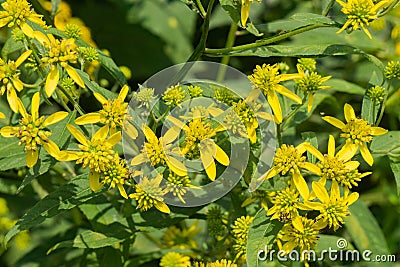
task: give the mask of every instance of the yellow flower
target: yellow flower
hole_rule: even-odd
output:
[[[60,161],[69,161],[76,160],[76,164],[82,164],[83,168],[90,167],[89,182],[90,188],[94,191],[98,191],[103,187],[99,180],[101,173],[106,173],[115,161],[114,157],[116,153],[112,148],[122,139],[121,132],[115,133],[108,138],[107,137],[109,130],[107,126],[104,126],[97,131],[92,137],[90,141],[76,128],[68,123],[66,127],[79,143],[78,146],[81,151],[70,151],[66,150],[61,152]]]
[[[301,98],[280,84],[281,82],[289,80],[297,79],[301,78],[300,74],[279,74],[279,64],[270,65],[264,64],[261,66],[257,65],[252,75],[248,76],[255,86],[261,90],[267,97],[268,103],[269,103],[276,118],[277,123],[282,123],[282,112],[280,104],[278,97],[276,93],[277,92],[291,99],[300,105],[302,102]]]
[[[50,70],[47,76],[45,86],[45,90],[48,97],[50,97],[55,91],[59,81],[60,73],[58,67],[59,66],[65,70],[68,74],[80,87],[85,88],[85,85],[82,79],[74,68],[69,65],[77,62],[78,55],[77,46],[74,39],[66,39],[58,40],[51,34],[46,35],[39,31],[35,31],[34,34],[35,38],[47,49],[41,59],[42,63],[50,66]]]
[[[227,221],[224,217],[221,207],[217,205],[213,205],[207,209],[207,230],[209,235],[216,238],[218,241],[223,239],[226,233],[227,227],[226,228]]]
[[[350,194],[348,188],[345,188],[343,197],[340,196],[340,189],[338,183],[333,180],[331,188],[330,197],[323,183],[319,182],[313,182],[312,187],[313,191],[321,203],[317,202],[305,202],[304,205],[308,207],[309,210],[317,210],[321,213],[315,220],[323,220],[327,222],[329,227],[333,227],[335,231],[342,225],[344,224],[344,218],[350,214],[348,207],[355,202],[359,198],[359,194],[355,192]]]
[[[250,4],[255,0],[241,0],[241,23],[243,27],[246,27],[246,23],[250,13]],[[263,0],[258,0],[256,1],[260,2]]]
[[[27,153],[26,160],[27,167],[31,168],[37,163],[39,151],[39,145],[44,147],[44,148],[53,158],[54,156],[57,160],[60,155],[60,151],[57,145],[47,137],[53,134],[49,131],[45,130],[48,126],[56,123],[68,116],[68,112],[61,111],[54,113],[46,118],[43,116],[39,116],[40,95],[38,91],[32,98],[31,105],[31,114],[28,114],[20,99],[18,99],[18,109],[22,116],[20,122],[20,126],[5,126],[0,130],[0,134],[4,137],[16,137],[20,139],[19,145],[25,143],[24,148],[25,152]]]
[[[7,99],[10,107],[13,112],[18,113],[18,97],[15,90],[21,92],[24,86],[19,78],[20,72],[18,68],[30,55],[32,52],[30,49],[21,55],[16,61],[8,60],[7,63],[0,59],[0,78],[1,82],[0,93],[2,96],[7,90]]]
[[[311,58],[302,58],[298,59],[297,67],[300,67],[302,70],[312,72],[316,70],[316,63],[315,59]]]
[[[167,193],[172,193],[173,195],[174,196],[179,198],[182,203],[186,203],[183,197],[186,193],[186,188],[197,188],[197,187],[191,184],[191,181],[188,175],[182,176],[180,176],[175,173],[171,171],[168,176],[167,179],[166,187],[165,189]]]
[[[34,36],[34,31],[31,27],[27,22],[28,21],[32,22],[42,27],[45,27],[45,23],[42,19],[42,15],[37,14],[31,9],[31,5],[25,0],[8,0],[0,4],[4,10],[0,12],[0,28],[5,27],[3,26],[13,27],[17,26],[22,30],[24,34],[31,38]]]
[[[147,126],[143,125],[143,131],[146,138],[148,142],[145,142],[141,153],[134,157],[131,161],[131,165],[135,166],[146,162],[150,162],[152,166],[167,164],[170,170],[178,175],[183,176],[187,175],[187,170],[184,164],[177,159],[172,156],[171,150],[172,142],[178,137],[179,133],[175,127],[168,130],[163,137],[158,138],[152,130]]]
[[[259,201],[262,208],[264,208],[267,212],[268,208],[267,200],[268,198],[268,193],[267,191],[259,190],[255,190],[257,191],[253,191],[251,196],[244,201],[241,206],[241,207],[245,207],[252,203],[256,202],[254,201]]]
[[[203,119],[197,116],[190,120],[188,125],[170,115],[166,118],[178,127],[175,130],[177,136],[179,133],[179,129],[183,129],[186,135],[185,140],[185,146],[181,150],[181,154],[182,154],[189,158],[200,158],[207,175],[213,182],[216,177],[216,169],[215,160],[225,166],[229,166],[229,158],[223,149],[216,144],[213,139],[216,135],[218,130],[222,130],[222,126],[214,129],[209,122],[204,121]]]
[[[145,177],[140,180],[139,184],[136,184],[135,187],[136,192],[129,195],[129,197],[137,200],[138,204],[137,208],[141,211],[146,211],[154,206],[155,208],[164,213],[170,214],[170,210],[168,206],[162,201],[164,201],[163,197],[166,192],[159,186],[162,180],[162,176],[158,175],[156,178],[149,180],[148,177]]]
[[[198,245],[196,241],[196,236],[203,230],[198,227],[198,221],[196,220],[193,224],[188,227],[184,221],[180,223],[179,228],[176,226],[172,226],[167,229],[163,237],[163,246],[167,248],[188,249],[197,249]]]
[[[311,145],[307,145],[307,151],[314,155],[320,162],[316,165],[321,169],[321,175],[324,185],[327,179],[331,179],[343,185],[347,184],[346,182],[348,173],[358,168],[360,162],[354,161],[350,161],[357,151],[357,146],[343,146],[335,156],[335,141],[334,137],[330,134],[328,144],[328,153],[324,155],[314,147]]]
[[[187,92],[178,84],[179,85],[172,86],[168,88],[167,89],[164,93],[162,97],[162,98],[168,106],[181,106],[179,105],[183,102],[187,95]]]
[[[246,249],[248,236],[248,232],[251,224],[253,220],[253,217],[249,216],[243,216],[236,219],[233,226],[232,227],[232,231],[234,239],[234,243],[233,248],[234,250],[237,254],[235,258],[235,259],[239,259],[241,257],[246,258]]]
[[[330,88],[332,86],[321,85],[325,82],[327,81],[332,77],[330,76],[323,77],[316,72],[312,71],[303,71],[302,67],[298,63],[297,68],[299,73],[301,77],[300,78],[295,80],[295,85],[296,83],[297,88],[301,89],[308,97],[308,112],[310,112],[311,111],[314,99],[314,94],[319,90]]]
[[[340,0],[336,0],[342,7],[341,11],[347,15],[347,20],[341,29],[336,33],[341,33],[350,26],[354,30],[363,29],[369,38],[372,39],[372,37],[366,26],[368,26],[370,22],[378,18],[377,14],[378,10],[392,1],[393,0],[382,0],[375,4],[372,0],[347,0],[347,3]]]
[[[274,192],[270,192],[270,199],[273,207],[268,210],[266,215],[271,216],[270,220],[277,219],[284,222],[298,215],[298,209],[300,205],[300,201],[299,194],[295,187],[292,185],[281,190]]]
[[[106,125],[110,128],[110,134],[117,132],[117,127],[121,128],[126,127],[124,128],[130,136],[134,139],[139,135],[135,127],[127,121],[123,122],[127,117],[128,108],[128,103],[125,103],[124,101],[128,93],[129,88],[126,84],[121,90],[117,98],[113,100],[108,100],[98,93],[94,93],[95,98],[103,105],[103,109],[97,112],[89,113],[82,116],[76,119],[75,122],[77,125],[81,125],[95,123],[100,123]]]
[[[299,248],[300,253],[305,250],[309,250],[315,247],[316,243],[319,238],[317,235],[319,234],[321,229],[325,228],[328,224],[323,220],[314,220],[301,216],[297,216],[292,219],[290,223],[285,224],[278,234],[277,237],[277,241],[279,249],[283,250],[288,253],[296,248]],[[282,245],[282,242],[286,242]]]
[[[302,155],[306,152],[309,143],[303,143],[295,147],[293,145],[289,145],[284,144],[279,148],[277,150],[274,157],[274,163],[272,168],[266,173],[257,180],[262,181],[272,178],[278,174],[285,175],[288,173],[291,175],[295,186],[304,200],[307,200],[309,196],[309,189],[307,184],[304,178],[301,173],[301,169],[305,169],[310,171],[318,175],[321,175],[321,170],[315,165],[306,161],[306,157]]]
[[[346,143],[344,149],[350,151],[360,148],[361,155],[368,164],[372,166],[373,162],[373,158],[366,144],[373,140],[373,136],[378,136],[387,133],[387,130],[380,127],[376,127],[369,125],[367,121],[363,119],[356,118],[354,111],[351,105],[345,104],[344,108],[344,112],[346,124],[339,120],[333,117],[329,116],[322,117],[324,120],[336,127],[342,130],[343,133],[339,136],[346,138]]]
[[[160,265],[162,267],[189,267],[191,266],[190,259],[188,256],[185,256],[179,253],[174,252],[170,252],[166,254],[161,258]]]
[[[390,80],[395,78],[400,79],[400,61],[390,61],[385,68],[385,77]]]
[[[238,265],[229,260],[223,259],[222,260],[218,260],[214,262],[203,264],[205,263],[200,262],[196,262],[194,263],[194,267],[238,267]]]
[[[203,90],[198,86],[188,86],[188,90],[191,98],[201,97],[203,94]]]

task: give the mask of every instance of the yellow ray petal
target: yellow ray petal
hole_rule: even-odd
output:
[[[4,137],[14,137],[18,132],[19,131],[17,127],[9,126],[4,126],[4,127],[0,129],[0,134]]]
[[[385,129],[380,127],[371,127],[371,134],[375,136],[378,136],[386,134],[389,131]]]
[[[126,85],[124,85],[121,90],[118,96],[118,99],[122,102],[124,101],[129,91],[129,87]]]
[[[60,150],[56,144],[52,141],[49,139],[45,142],[43,142],[43,146],[48,153],[49,154],[53,157],[57,159],[60,155]]]
[[[355,192],[353,192],[353,193],[349,195],[346,199],[348,205],[350,205],[354,203],[359,197],[359,193]]]
[[[273,167],[264,174],[259,178],[258,177],[257,182],[263,182],[263,181],[271,178],[275,176],[280,172],[278,167]]]
[[[98,93],[94,93],[95,98],[103,105],[107,103],[108,101],[105,97]]]
[[[45,88],[46,93],[47,97],[51,97],[57,86],[59,79],[59,72],[57,67],[53,65],[46,79]]]
[[[216,168],[214,160],[212,156],[212,155],[208,149],[200,149],[200,158],[207,174],[207,175],[210,179],[210,180],[214,181],[216,177]]]
[[[40,93],[38,92],[33,95],[31,103],[31,114],[33,119],[35,120],[39,118],[39,114],[40,98]]]
[[[155,134],[152,130],[152,129],[145,125],[143,125],[142,129],[147,140],[150,141],[158,140],[157,136]]]
[[[294,93],[285,87],[281,85],[277,85],[275,88],[276,91],[285,96],[289,98],[299,104],[302,104],[302,99]]]
[[[329,116],[325,116],[323,117],[322,118],[322,119],[334,126],[340,129],[343,129],[345,126],[345,124],[341,121],[333,117]]]
[[[39,41],[42,45],[46,45],[44,44],[49,43],[49,39],[48,38],[45,34],[40,31],[34,31],[34,38]]]
[[[306,169],[318,175],[321,175],[321,171],[320,168],[313,164],[308,162],[305,162],[303,166]]]
[[[30,38],[34,38],[34,31],[26,22],[22,22],[20,25],[20,27],[23,33],[29,37]]]
[[[122,137],[122,135],[120,131],[118,132],[117,132],[113,134],[107,139],[106,143],[113,147],[115,145],[120,141],[121,141]]]
[[[29,150],[27,151],[26,160],[26,164],[28,168],[32,168],[37,162],[38,158],[38,150]]]
[[[360,147],[360,151],[363,158],[370,166],[372,166],[374,161],[372,156],[367,146],[363,143],[361,143],[359,147]]]
[[[28,50],[25,52],[20,56],[19,57],[16,61],[15,63],[16,67],[18,67],[31,55],[32,51],[33,50]]]
[[[343,161],[345,162],[351,159],[356,153],[358,149],[358,147],[357,145],[350,142],[346,142],[345,144],[336,155],[338,159]]]
[[[292,174],[293,180],[293,181],[297,189],[304,200],[308,200],[309,196],[309,189],[306,182],[303,177],[299,172],[295,172]]]
[[[172,123],[177,126],[181,129],[188,130],[188,126],[183,122],[176,118],[171,116],[167,116],[166,119]]]
[[[282,123],[282,112],[278,97],[274,91],[270,92],[268,92],[267,97],[268,102],[276,118],[276,120],[278,124]]]
[[[175,173],[180,176],[184,176],[187,175],[187,171],[186,167],[182,162],[175,158],[170,156],[166,156],[166,162],[169,168]]]
[[[59,155],[56,159],[59,161],[71,161],[76,160],[80,158],[81,158],[82,152],[74,151],[60,151]]]
[[[127,121],[125,121],[123,127],[125,132],[130,138],[135,139],[138,137],[138,132],[136,128],[130,123]]]
[[[309,94],[308,95],[308,101],[307,108],[307,112],[310,112],[312,108],[314,99],[314,95],[311,93]]]
[[[106,125],[102,127],[93,135],[91,140],[93,141],[94,140],[105,140],[109,131],[109,127]]]
[[[313,182],[312,185],[313,192],[315,193],[319,200],[323,203],[328,203],[329,201],[329,196],[327,191],[324,186],[319,183],[315,182]]]
[[[95,112],[91,113],[89,113],[81,116],[74,121],[77,125],[92,124],[100,122],[101,116],[99,113]]]
[[[220,163],[225,166],[228,166],[230,161],[229,157],[227,155],[224,150],[223,150],[216,144],[215,143],[216,152],[214,158]]]
[[[118,184],[117,186],[119,191],[121,195],[122,196],[126,199],[128,199],[127,193],[126,192],[122,184]]]
[[[19,103],[20,101],[14,89],[11,89],[7,90],[7,100],[12,111],[16,113],[18,113],[19,109]],[[23,107],[22,101],[21,104]],[[23,114],[23,112],[20,113]],[[26,115],[26,112],[25,113]]]
[[[96,191],[95,192],[101,189],[102,188],[102,184],[99,182],[100,174],[92,169],[91,168],[89,175],[89,185],[92,191]]]
[[[80,87],[85,88],[85,86],[84,82],[80,76],[75,69],[67,64],[64,66],[63,66],[65,70],[66,70],[68,74]]]
[[[82,144],[84,145],[88,145],[88,141],[84,135],[76,128],[70,124],[66,124],[68,125],[66,126],[68,130],[74,137],[74,138]]]
[[[346,121],[348,122],[356,118],[356,116],[354,110],[351,105],[350,105],[346,103],[344,107],[344,113]]]
[[[292,220],[292,224],[294,228],[295,228],[299,231],[303,233],[304,231],[304,227],[302,222],[300,216],[295,216]]]
[[[23,85],[23,84],[19,78],[17,77],[15,78],[11,78],[12,83],[15,89],[19,92],[21,92],[22,91],[24,86]]]
[[[156,209],[160,211],[161,212],[168,214],[170,213],[170,210],[168,206],[163,202],[159,201],[155,201],[154,205]]]
[[[145,154],[141,153],[137,155],[131,160],[131,165],[136,166],[148,161],[148,159]]]
[[[250,4],[249,0],[242,0],[241,11],[241,23],[243,27],[246,27],[246,23],[249,16],[250,10]]]
[[[163,135],[162,140],[163,146],[164,146],[173,142],[179,136],[180,130],[178,126],[173,126],[173,127],[166,131],[167,132]]]
[[[323,155],[320,151],[310,144],[308,143],[307,143],[304,145],[306,150],[313,155],[319,160],[322,161],[324,160],[324,156]]]
[[[345,168],[348,170],[354,170],[358,168],[360,164],[358,161],[350,161],[345,163]]]
[[[335,140],[333,136],[331,135],[329,135],[328,146],[328,154],[330,157],[334,157],[335,155]]]

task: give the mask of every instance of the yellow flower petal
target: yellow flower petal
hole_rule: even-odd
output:
[[[121,132],[116,132],[116,133],[112,135],[107,139],[106,143],[110,145],[110,146],[114,146],[115,145],[122,139],[122,135]]]
[[[166,119],[172,123],[177,126],[181,129],[187,130],[189,129],[187,125],[183,122],[176,118],[171,116],[167,116]]]
[[[124,124],[124,130],[125,132],[130,138],[135,139],[138,137],[138,132],[136,128],[130,123],[127,121],[125,121]]]
[[[210,180],[214,181],[216,177],[216,168],[214,160],[212,156],[212,155],[208,149],[200,149],[200,158],[207,174],[207,175],[210,179]]]
[[[119,191],[121,195],[122,196],[126,199],[128,199],[127,193],[126,192],[122,184],[118,184],[117,186]]]
[[[28,50],[25,52],[20,56],[19,57],[16,61],[15,63],[16,67],[18,67],[31,55],[32,51],[33,50]]]
[[[302,104],[302,99],[294,93],[285,87],[281,85],[277,85],[275,88],[276,91],[281,94],[285,96],[299,104]]]
[[[108,101],[105,97],[98,93],[94,93],[95,98],[103,105],[107,103]]]
[[[154,205],[156,209],[160,211],[161,212],[168,214],[170,213],[170,210],[168,206],[163,202],[159,201],[155,201]]]
[[[0,119],[2,119],[6,118],[5,114],[1,112],[0,113]]]
[[[263,181],[271,178],[275,176],[280,172],[279,168],[278,168],[274,166],[273,168],[272,168],[259,178],[256,180],[259,182],[263,182]]]
[[[166,131],[162,138],[162,142],[164,146],[173,142],[179,135],[180,131],[179,127],[175,126],[173,126],[173,127]]]
[[[43,146],[48,153],[49,154],[53,157],[57,159],[60,155],[60,150],[56,144],[52,141],[48,139],[46,142],[43,142]]]
[[[241,23],[243,27],[246,27],[246,23],[250,13],[250,4],[249,0],[242,0],[241,11]]]
[[[96,192],[102,188],[102,184],[99,181],[100,175],[101,174],[91,169],[89,175],[89,185],[92,191]]]
[[[14,89],[12,88],[13,89],[9,88],[11,89],[7,90],[7,100],[12,111],[16,113],[18,113],[19,107],[19,103],[20,101]],[[22,112],[21,113],[22,115]]]
[[[29,150],[27,151],[26,160],[26,164],[28,168],[32,168],[37,162],[38,158],[38,150]]]
[[[311,92],[308,96],[307,112],[309,113],[311,111],[314,99],[314,96]]]
[[[148,161],[148,159],[145,154],[141,153],[140,153],[131,160],[131,165],[136,166]]]
[[[8,126],[6,126],[0,129],[0,134],[4,137],[14,137],[17,132],[18,132],[18,128],[16,127]]]
[[[371,166],[372,166],[374,161],[372,156],[367,146],[365,145],[367,144],[361,143],[359,147],[360,147],[360,151],[363,158],[367,163],[368,164]]]
[[[331,135],[329,135],[328,146],[328,154],[330,157],[334,157],[335,155],[335,140],[333,136]]]
[[[380,127],[371,127],[371,134],[375,136],[378,136],[386,134],[389,131],[385,129]]]
[[[306,182],[303,177],[299,172],[295,172],[292,174],[293,180],[293,181],[297,189],[304,200],[308,200],[309,196],[309,189]]]
[[[358,161],[348,161],[350,162],[346,162],[345,165],[346,170],[354,170],[358,168],[360,164]]]
[[[341,121],[333,117],[329,116],[325,116],[323,117],[322,118],[322,119],[334,126],[340,129],[343,129],[345,126],[345,124]]]
[[[357,118],[356,117],[354,110],[351,105],[350,105],[346,103],[344,107],[344,113],[346,121],[349,122],[353,119]]]
[[[118,96],[118,99],[122,102],[124,101],[129,91],[129,87],[126,85],[124,85],[121,90]]]
[[[77,125],[92,124],[100,122],[100,118],[101,118],[100,114],[96,112],[92,112],[94,113],[89,113],[81,116],[74,121]]]
[[[319,200],[323,203],[328,203],[329,201],[329,196],[327,191],[324,186],[323,187],[320,183],[314,182],[313,181],[312,186],[313,192],[315,193]]]
[[[22,102],[18,97],[17,100],[18,110],[24,118],[27,118],[28,115],[24,106]]]
[[[35,120],[39,118],[39,114],[40,98],[40,93],[38,92],[33,95],[31,103],[31,114],[33,119]]]
[[[166,162],[169,168],[175,173],[180,176],[184,176],[187,175],[187,171],[186,167],[182,162],[175,158],[170,156],[167,156],[166,158]]]
[[[313,164],[309,162],[305,162],[303,166],[302,167],[318,175],[321,175],[321,172],[320,168]]]
[[[357,145],[350,142],[346,142],[345,144],[336,155],[338,159],[343,161],[345,162],[351,159],[356,153],[358,149],[358,147]]]
[[[75,69],[67,64],[64,66],[63,66],[65,70],[66,70],[68,74],[80,87],[85,88],[85,86],[84,82],[80,76]]]
[[[66,124],[68,125],[66,126],[68,130],[75,138],[77,140],[82,144],[84,145],[88,145],[88,141],[84,135],[76,128],[70,124]]]
[[[40,31],[34,31],[34,38],[38,40],[42,45],[46,45],[44,44],[49,43],[49,39],[48,38],[45,34]]]
[[[34,30],[25,22],[24,22],[20,24],[20,29],[21,27],[22,32],[30,38],[34,38]]]
[[[278,97],[274,91],[270,92],[268,92],[267,97],[268,102],[276,118],[276,120],[278,124],[282,123],[282,112]]]
[[[24,86],[23,85],[23,84],[19,78],[17,77],[15,78],[11,78],[12,83],[15,89],[19,92],[21,92],[22,91]]]
[[[82,152],[74,151],[60,151],[60,152],[57,158],[56,159],[60,161],[71,161],[76,160],[80,158],[81,158],[81,156]]]
[[[59,78],[59,72],[57,67],[53,65],[52,67],[51,65],[51,69],[46,79],[45,88],[46,93],[47,97],[51,97],[51,96],[54,92],[58,84]]]
[[[102,127],[92,136],[91,140],[93,141],[96,140],[105,140],[107,136],[109,131],[109,127],[106,125]]]
[[[304,227],[300,216],[295,216],[292,220],[292,224],[294,228],[295,228],[299,231],[303,233],[304,231]]]
[[[349,195],[346,199],[348,205],[350,205],[354,203],[359,197],[359,193],[355,192],[353,192],[353,193]]]
[[[214,158],[220,163],[225,166],[228,166],[230,161],[229,157],[227,155],[224,150],[223,150],[216,144],[215,143],[216,152]]]
[[[143,125],[142,129],[147,140],[151,142],[151,141],[158,140],[157,136],[155,134],[152,130],[152,129],[145,125]]]
[[[319,160],[322,161],[324,160],[324,156],[323,155],[320,151],[310,144],[308,143],[306,143],[305,146],[306,150],[313,155]]]
[[[330,195],[330,199],[334,201],[340,198],[340,189],[338,184],[336,180],[333,180],[332,183]]]

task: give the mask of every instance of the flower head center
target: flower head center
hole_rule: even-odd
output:
[[[346,137],[344,138],[352,139],[355,144],[358,144],[364,142],[371,142],[373,138],[372,133],[372,129],[371,125],[369,125],[367,121],[363,119],[353,118],[348,122],[343,130],[344,133],[341,134],[341,137]]]

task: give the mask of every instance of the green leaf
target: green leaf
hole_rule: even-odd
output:
[[[118,82],[120,86],[127,84],[126,78],[114,61],[111,57],[107,56],[103,51],[97,50],[99,57],[98,55],[98,60],[103,68],[107,70],[114,79]]]
[[[3,59],[7,59],[9,54],[13,53],[20,50],[24,48],[24,46],[23,42],[19,41],[15,41],[14,38],[8,38],[1,51],[1,55]]]
[[[391,152],[400,146],[400,131],[389,131],[389,132],[383,135],[379,136],[375,136],[371,144],[370,148],[372,152],[377,151],[385,151],[385,156],[387,152]]]
[[[241,6],[240,2],[235,0],[220,0],[221,7],[222,7],[232,20],[232,21],[240,26],[241,26],[240,20],[241,16],[240,14]],[[256,36],[261,36],[264,34],[259,32],[255,25],[248,21],[246,24],[246,30],[250,33]]]
[[[262,209],[257,212],[250,226],[248,234],[247,249],[246,247],[247,255],[246,253],[247,265],[249,267],[255,267],[259,266],[259,255],[261,259],[264,254],[260,252],[262,251],[266,254],[265,250],[271,250],[272,246],[277,234],[283,225],[282,223],[277,220],[270,221],[270,217],[266,215],[266,210]]]
[[[78,69],[76,69],[76,70],[84,82],[88,89],[94,93],[98,93],[107,99],[115,99],[117,96],[117,94],[99,86],[96,82],[90,80],[89,75],[86,73]]]
[[[371,259],[376,255],[390,255],[389,250],[385,239],[380,227],[375,218],[370,211],[366,205],[360,200],[359,200],[352,204],[349,208],[351,215],[345,219],[345,226],[349,233],[356,246],[359,251],[365,250],[369,250],[372,252]]]
[[[44,148],[41,148],[38,161],[36,165],[32,168],[30,168],[28,173],[19,187],[16,193],[18,193],[36,177],[45,173],[53,166],[57,163],[57,160],[50,156]],[[53,140],[61,150],[65,146],[70,136],[70,134],[66,127],[67,124],[71,124],[74,120],[76,116],[76,111],[74,111],[68,115],[66,119],[54,125],[49,126],[49,128],[52,133]]]
[[[380,103],[372,100],[366,95],[365,95],[363,99],[362,106],[361,114],[361,118],[362,118],[368,121],[369,124],[374,125],[377,118],[378,113],[380,105]]]
[[[329,248],[334,249],[339,249],[339,247],[337,247],[338,242],[343,239],[343,237],[337,236],[320,234],[319,236],[318,234],[319,239],[317,243],[317,248],[316,246],[315,251],[319,253],[320,252],[324,250],[330,251],[329,250]],[[347,245],[348,246],[344,249],[353,250],[354,248],[352,244],[348,242]]]
[[[105,247],[114,245],[123,241],[117,238],[107,236],[102,233],[95,232],[90,230],[86,230],[75,237],[74,240],[64,241],[57,244],[48,250],[47,254],[49,254],[55,250],[61,248],[81,248],[83,249],[88,248],[93,249]]]
[[[7,233],[3,241],[5,245],[17,234],[22,231],[26,230],[38,225],[48,218],[51,218],[61,213],[71,209],[87,201],[100,194],[102,192],[92,192],[89,186],[88,175],[87,173],[75,177],[67,183],[61,186],[57,189],[38,202],[22,216],[12,228]]]
[[[324,92],[328,92],[332,91],[337,92],[341,92],[351,94],[364,95],[366,90],[362,87],[356,84],[340,79],[339,79],[332,78],[323,84],[327,85],[332,87],[325,90],[324,91]]]
[[[399,162],[395,162],[397,163],[391,161],[390,163],[391,169],[394,175],[397,187],[397,192],[399,196],[400,194],[400,164]]]
[[[312,13],[297,13],[290,17],[290,19],[298,22],[302,22],[306,24],[303,25],[322,24],[330,25],[334,25],[337,23],[336,22],[325,16],[320,15]]]

